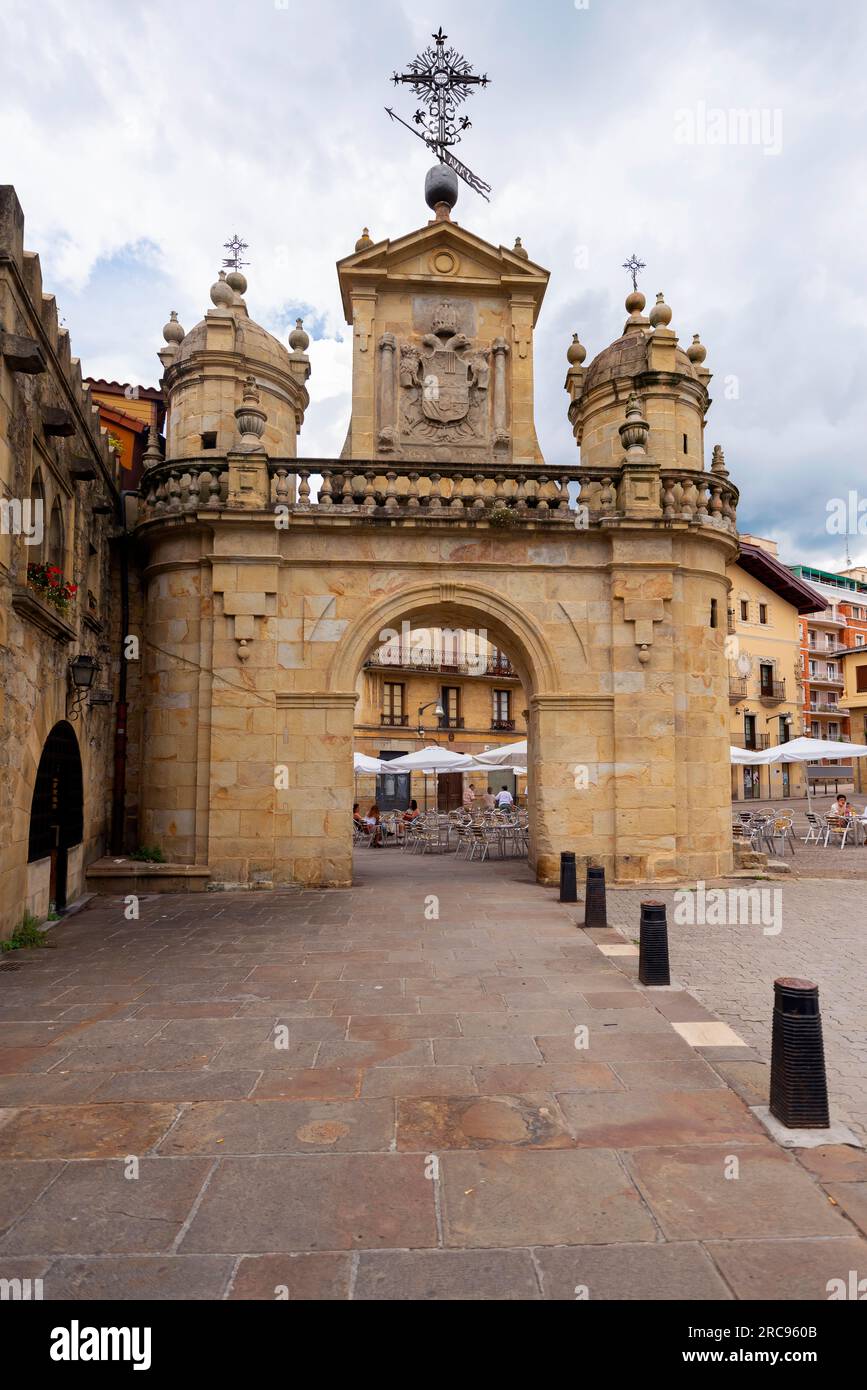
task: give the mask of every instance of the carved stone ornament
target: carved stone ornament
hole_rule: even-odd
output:
[[[422,441],[436,444],[485,443],[488,435],[487,398],[491,369],[488,350],[474,347],[466,335],[458,330],[457,311],[449,301],[442,301],[433,312],[430,331],[423,336],[418,346],[405,342],[400,347],[399,380],[402,389],[401,418],[401,436],[409,442]]]

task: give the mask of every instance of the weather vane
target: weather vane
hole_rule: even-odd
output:
[[[472,123],[467,116],[458,114],[458,108],[469,96],[474,86],[486,87],[489,82],[488,76],[475,74],[467,60],[453,48],[445,46],[447,38],[441,27],[432,37],[435,42],[409,63],[409,71],[401,74],[394,72],[392,79],[395,85],[408,84],[421,103],[413,118],[418,130],[395,114],[392,108],[385,108],[391,119],[399,122],[420,139],[467,184],[487,200],[492,188],[476,175],[451,153],[451,148],[460,141],[462,132],[470,128]]]
[[[248,244],[239,238],[235,233],[223,246],[230,254],[222,261],[223,266],[237,271],[249,263],[241,259],[241,252],[248,250]]]
[[[646,267],[646,263],[639,260],[634,252],[631,257],[624,263],[622,267],[628,270],[632,277],[633,287],[633,291],[637,291],[637,280],[639,272]]]

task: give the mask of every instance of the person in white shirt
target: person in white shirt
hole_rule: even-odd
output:
[[[496,796],[496,804],[501,808],[513,805],[513,797],[505,785]]]
[[[466,809],[471,809],[476,797],[475,789],[473,784],[468,784],[463,794],[463,804]]]

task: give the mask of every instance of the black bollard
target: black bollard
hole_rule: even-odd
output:
[[[584,928],[607,928],[607,921],[605,879],[604,867],[588,866],[586,871]]]
[[[576,857],[574,852],[565,851],[560,853],[560,890],[559,901],[565,903],[577,903]]]
[[[664,902],[648,900],[641,903],[639,954],[639,983],[650,986],[670,986],[670,973],[667,930],[666,908]]]
[[[781,978],[774,981],[774,1000],[770,1089],[770,1113],[787,1128],[827,1128],[830,1124],[821,1019],[817,985],[803,979]]]

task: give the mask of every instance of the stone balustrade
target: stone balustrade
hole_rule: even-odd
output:
[[[554,474],[521,472],[515,468],[484,472],[444,465],[439,469],[408,465],[332,468],[317,466],[312,468],[295,465],[291,469],[284,466],[273,467],[272,501],[276,504],[290,502],[292,473],[297,481],[296,511],[314,510],[320,515],[328,512],[357,515],[366,513],[479,518],[503,511],[531,514],[537,518],[546,514],[563,518],[570,514],[569,481],[578,481],[578,471],[570,470]],[[319,476],[318,496],[313,500],[310,479]]]
[[[659,502],[664,522],[682,521],[712,525],[733,533],[737,530],[736,511],[739,496],[738,489],[728,479],[713,472],[684,469],[661,471],[659,477]],[[578,499],[579,505],[585,506],[593,519],[616,516],[623,510],[620,495],[623,476],[614,470],[585,469],[580,472],[581,486]]]
[[[228,490],[228,466],[225,461],[196,459],[187,459],[175,464],[165,464],[147,469],[142,477],[139,490],[141,500],[140,521],[146,521],[165,514],[192,512],[221,508],[227,506]]]
[[[549,520],[576,524],[583,508],[591,525],[623,515],[623,475],[617,471],[572,469],[549,473],[530,473],[514,468],[482,472],[442,464],[439,470],[408,465],[330,468],[316,461],[313,466],[302,465],[295,459],[269,459],[271,506],[284,506],[294,514],[390,516],[480,520],[512,513],[511,522]],[[229,475],[226,461],[199,458],[147,468],[140,484],[142,522],[166,515],[229,507]],[[738,490],[728,479],[711,472],[682,469],[661,471],[657,482],[662,521],[711,525],[735,533]],[[569,484],[579,484],[577,496],[570,497]]]

